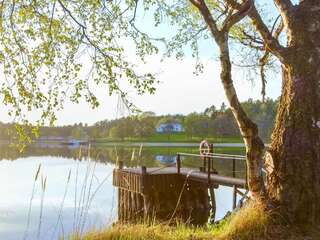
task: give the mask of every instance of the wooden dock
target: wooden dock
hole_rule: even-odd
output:
[[[185,175],[174,172],[173,168],[167,169],[149,168],[145,170],[136,168],[129,168],[127,169],[115,169],[113,173],[113,185],[118,187],[118,220],[122,222],[135,222],[155,220],[162,222],[170,222],[174,223],[176,219],[198,225],[205,224],[209,218],[210,211],[215,211],[209,201],[208,188],[207,184],[187,178]],[[218,187],[219,186],[211,183],[210,188]]]
[[[207,172],[203,172],[199,170],[191,168],[181,168],[179,174],[176,167],[168,167],[166,168],[147,168],[145,174],[149,175],[178,175],[183,178],[187,178],[196,182],[207,184],[214,186],[222,185],[225,186],[241,188],[246,188],[246,183],[245,179],[236,178],[234,177],[222,176],[215,173],[211,173],[209,177]],[[131,176],[134,176],[138,178],[142,176],[142,168],[127,168],[120,171],[122,173],[131,173]],[[114,182],[115,186],[122,188],[127,188],[126,186],[131,183],[132,181],[126,181],[122,184],[118,185],[119,183]],[[130,190],[142,193],[140,187],[134,188]],[[134,183],[135,184],[141,180],[136,180],[132,182]],[[116,177],[116,179],[121,179],[125,177],[123,176],[121,177]],[[119,171],[115,171],[114,174],[119,174]],[[126,175],[128,174],[123,174]]]
[[[121,161],[118,168],[113,171],[113,185],[118,188],[118,219],[122,222],[138,222],[142,220],[146,221],[155,219],[159,221],[171,222],[175,219],[198,225],[205,224],[208,220],[209,214],[214,219],[216,208],[214,189],[219,187],[220,185],[233,187],[233,208],[236,208],[237,198],[237,193],[244,197],[246,196],[238,189],[246,189],[246,179],[235,178],[235,160],[244,158],[241,156],[235,156],[220,154],[215,156],[209,151],[205,156],[201,155],[202,166],[198,169],[188,168],[181,167],[181,157],[182,153],[177,154],[175,166],[167,166],[155,168],[147,168],[143,166],[139,168],[124,168]],[[221,176],[213,167],[213,158],[233,158],[233,177]],[[185,154],[198,156],[194,154]]]

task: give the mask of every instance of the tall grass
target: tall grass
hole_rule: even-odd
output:
[[[91,147],[89,146],[85,155],[82,147],[79,148],[78,160],[76,164],[75,174],[72,174],[72,169],[69,169],[65,184],[65,188],[58,208],[57,209],[57,219],[50,232],[51,239],[55,239],[57,237],[57,233],[62,237],[64,237],[63,212],[65,205],[65,201],[67,197],[72,179],[74,177],[74,199],[73,222],[71,225],[74,232],[80,235],[85,231],[87,220],[89,216],[89,212],[95,197],[112,174],[112,172],[108,173],[99,181],[96,175],[96,170],[97,162],[91,160]],[[30,239],[30,235],[31,215],[33,206],[33,202],[37,191],[37,183],[40,183],[40,210],[35,232],[35,237],[31,239],[42,239],[44,232],[42,234],[43,223],[45,196],[47,189],[47,178],[42,171],[42,165],[39,164],[34,177],[32,190],[30,198],[25,232],[23,236],[23,240]],[[82,163],[79,162],[83,159],[86,159],[83,163],[85,168],[84,177],[80,177],[81,169],[80,167]],[[94,184],[96,180],[98,184]],[[96,154],[99,155],[100,151]]]
[[[109,179],[113,172],[108,173],[102,180],[103,181],[99,182],[95,174],[97,162],[93,161],[92,162],[90,150],[91,149],[89,144],[86,160],[86,165],[87,163],[84,179],[79,187],[78,184],[78,177],[79,171],[77,166],[76,176],[75,195],[74,219],[73,228],[73,232],[74,232],[81,236],[85,229],[87,220],[88,218],[90,209],[93,201],[96,195],[104,184]],[[93,189],[93,184],[95,178],[99,184]],[[79,195],[77,194],[78,186],[81,190]],[[96,158],[99,156],[100,152],[98,152]]]
[[[32,204],[35,194],[35,190],[36,184],[41,168],[41,164],[39,164],[39,165],[36,172],[34,179],[33,184],[31,195],[29,203],[28,213],[27,220],[26,228],[23,238],[23,240],[27,239],[29,226],[30,226],[30,220],[31,214]]]
[[[155,222],[148,224],[125,225],[119,224],[101,231],[90,231],[82,237],[75,235],[69,238],[75,240],[107,240],[111,239],[132,240],[183,240],[187,239],[192,240],[249,240],[260,240],[265,239],[265,234],[271,222],[271,214],[265,211],[265,207],[263,205],[253,202],[248,204],[243,208],[218,224],[216,225],[200,227],[196,227],[177,222],[175,226],[171,225],[159,224]]]
[[[43,209],[44,199],[46,188],[47,181],[47,177],[43,177],[43,175],[41,175],[41,201],[40,206],[39,221],[38,226],[37,239],[39,240],[40,238],[42,222],[43,213]]]
[[[67,195],[69,185],[71,176],[71,169],[70,169],[68,174],[67,181],[67,182],[64,193],[59,209],[58,216],[55,227],[54,228],[51,238],[52,239],[54,239],[55,234],[58,228],[59,223],[60,223],[63,230],[62,217],[63,209],[65,200]]]

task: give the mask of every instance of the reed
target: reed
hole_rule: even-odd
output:
[[[97,162],[91,161],[90,153],[90,149],[89,147],[87,158],[86,165],[87,163],[85,175],[81,185],[81,191],[78,199],[75,199],[75,211],[74,216],[76,216],[74,220],[74,232],[76,232],[80,237],[84,231],[87,220],[89,213],[90,208],[94,198],[104,184],[109,178],[113,174],[110,172],[100,183],[95,174]],[[93,183],[95,178],[97,179],[98,185],[94,190],[93,188]],[[96,158],[98,158],[101,152],[97,152]],[[76,184],[76,189],[78,188],[78,184]],[[78,176],[78,169],[76,174]]]
[[[74,203],[74,208],[73,225],[73,231],[76,231],[77,215],[77,199],[78,183],[79,167],[79,163],[82,158],[82,146],[80,146],[78,155],[78,159],[76,169],[75,182],[75,186]]]
[[[38,226],[37,239],[39,240],[40,238],[41,232],[42,220],[43,214],[43,210],[44,198],[46,189],[47,181],[47,177],[43,177],[43,175],[41,175],[41,191],[42,189],[41,196],[41,202],[40,206],[39,221]]]
[[[89,208],[90,208],[89,203],[90,198],[91,194],[92,186],[93,182],[94,174],[96,168],[96,164],[98,163],[94,162],[94,164],[92,172],[90,177],[90,181],[88,191],[86,198],[86,201],[84,207],[84,214],[82,222],[80,228],[80,230],[81,234],[83,230],[85,225],[88,214]]]
[[[79,232],[80,232],[81,225],[82,219],[84,213],[85,207],[85,202],[87,191],[87,185],[90,173],[91,162],[90,153],[90,147],[89,145],[88,151],[88,155],[86,164],[87,164],[85,175],[85,176],[82,182],[81,188],[78,205],[77,211],[79,211],[77,220],[76,225],[76,231]]]
[[[26,229],[23,237],[23,240],[27,239],[28,234],[28,230],[30,226],[30,220],[31,214],[32,204],[34,197],[35,193],[35,189],[37,180],[40,173],[41,167],[41,163],[40,163],[37,168],[33,183],[33,185],[30,199],[29,204],[27,219]]]
[[[67,181],[64,193],[59,209],[57,221],[54,228],[51,238],[52,239],[53,239],[58,228],[59,222],[61,225],[63,230],[62,217],[62,216],[64,204],[68,190],[69,185],[71,176],[71,169],[70,169],[68,174]]]

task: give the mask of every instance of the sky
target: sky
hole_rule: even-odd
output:
[[[193,73],[195,69],[195,60],[188,56],[182,60],[178,60],[174,58],[168,58],[161,62],[161,54],[147,58],[147,65],[143,66],[143,72],[157,72],[157,78],[160,82],[156,87],[156,92],[153,96],[148,94],[141,96],[136,95],[133,91],[129,93],[130,98],[133,103],[143,111],[154,111],[157,115],[168,114],[187,114],[193,112],[202,112],[206,108],[212,105],[220,107],[223,102],[227,103],[219,76],[220,72],[220,67],[217,59],[215,43],[211,40],[201,43],[200,57],[203,62],[205,67],[203,73],[197,76]],[[90,125],[102,120],[119,118],[126,115],[127,111],[122,111],[119,107],[118,96],[108,96],[108,88],[95,87],[94,91],[100,102],[100,106],[96,109],[91,109],[89,105],[83,101],[78,104],[68,102],[64,105],[64,109],[58,112],[56,125],[67,125],[82,122]],[[244,101],[250,98],[257,99],[261,98],[261,86],[259,76],[255,76],[257,80],[253,83],[249,81],[244,70],[238,69],[234,69],[233,73],[234,83],[240,100]],[[267,84],[267,97],[276,98],[280,95],[281,83],[280,77],[276,73]],[[154,28],[149,24],[151,16],[144,15],[141,19],[145,31],[154,31]],[[7,109],[1,105],[0,108],[0,121],[5,122],[9,122],[13,120],[7,115]],[[135,53],[131,47],[131,43],[123,41],[129,58],[135,61]],[[37,120],[37,113],[30,113],[28,117],[31,122]],[[172,31],[172,26],[165,26],[160,28],[161,32],[168,32]]]
[[[193,112],[201,112],[207,107],[214,105],[220,107],[223,102],[227,102],[219,76],[220,72],[219,62],[212,60],[208,60],[205,69],[204,73],[196,77],[193,73],[195,64],[193,59],[185,59],[181,61],[170,59],[162,63],[156,57],[147,64],[151,71],[157,72],[162,71],[157,77],[160,82],[154,95],[148,95],[138,96],[133,92],[129,92],[130,99],[143,111],[154,111],[157,115],[166,114],[178,114],[176,113],[187,114]],[[66,105],[64,110],[58,113],[58,125],[72,124],[76,122],[81,122],[91,124],[104,119],[114,119],[124,116],[127,112],[118,107],[118,100],[117,96],[109,97],[107,89],[96,89],[97,96],[99,97],[101,104],[99,108],[93,110],[85,103],[76,104],[70,103]],[[248,98],[261,99],[260,89],[261,90],[260,80],[253,83],[248,80],[243,71],[235,71],[234,75],[236,88],[241,101],[247,100]],[[278,78],[271,82],[267,85],[267,97],[277,98],[280,93],[280,85],[281,81]]]
[[[168,59],[161,63],[159,58],[155,57],[148,61],[148,69],[152,72],[158,72],[157,78],[160,82],[156,87],[156,91],[154,95],[149,94],[138,96],[133,92],[129,92],[130,99],[143,111],[154,111],[157,115],[168,114],[187,114],[193,112],[200,112],[212,105],[220,107],[223,102],[227,103],[223,88],[219,78],[220,70],[219,62],[211,59],[206,61],[204,72],[197,76],[193,74],[195,63],[194,59],[184,59],[180,61],[173,59]],[[105,119],[113,119],[121,117],[129,113],[119,108],[118,96],[108,96],[108,88],[96,88],[95,92],[101,104],[97,109],[93,109],[86,103],[82,101],[78,104],[67,102],[63,110],[57,113],[57,125],[67,125],[82,122],[90,125]],[[250,98],[257,99],[261,99],[261,85],[259,79],[253,83],[249,81],[244,71],[236,69],[233,74],[234,78],[234,83],[240,100],[244,101]],[[267,86],[267,97],[276,98],[280,95],[280,86],[281,82],[276,75],[274,80],[269,82]],[[6,114],[6,109],[1,107],[1,112],[0,121],[8,122],[10,119]],[[30,113],[30,119],[35,121],[37,115]]]

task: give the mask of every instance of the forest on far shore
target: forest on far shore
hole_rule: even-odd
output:
[[[206,138],[207,137],[240,137],[240,133],[230,109],[224,103],[219,107],[212,105],[200,112],[194,112],[187,115],[175,114],[177,115],[164,115],[158,116],[152,112],[142,112],[141,114],[121,118],[113,120],[105,120],[97,122],[91,126],[81,123],[77,123],[73,125],[49,127],[40,127],[39,136],[40,140],[68,139],[72,138],[77,139],[108,141],[117,140],[121,141],[128,140],[140,140],[156,138],[160,135],[165,135],[168,141],[176,135],[180,135],[186,140],[190,140],[196,137]],[[264,101],[250,99],[242,103],[242,105],[248,115],[258,125],[260,136],[266,141],[270,140],[270,137],[274,124],[278,101],[271,99],[267,99]],[[12,135],[15,128],[15,124],[10,124],[0,123],[0,140],[10,140],[18,136]],[[185,131],[179,133],[175,132],[170,128],[166,128],[162,133],[157,133],[156,128],[162,124],[181,124]]]

